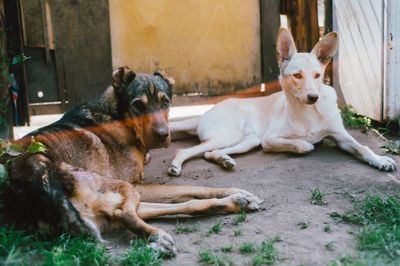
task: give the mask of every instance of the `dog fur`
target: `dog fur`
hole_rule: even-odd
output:
[[[167,119],[172,96],[172,80],[160,71],[153,74],[136,74],[127,67],[116,69],[113,75],[113,86],[108,88],[103,95],[69,111],[57,122],[42,128],[16,142],[27,147],[33,137],[47,147],[47,152],[40,154],[23,154],[12,166],[8,185],[4,195],[6,212],[11,221],[36,227],[44,225],[56,232],[89,233],[103,243],[102,232],[122,227],[130,230],[138,235],[148,237],[152,247],[173,256],[176,252],[172,237],[161,229],[149,225],[144,220],[166,215],[186,214],[191,215],[259,209],[260,200],[247,191],[234,188],[212,188],[185,186],[173,186],[142,183],[143,170],[149,149],[169,146],[170,139]]]
[[[191,148],[177,150],[169,169],[169,174],[175,176],[181,175],[183,162],[202,153],[207,160],[214,162],[227,169],[233,168],[237,163],[228,155],[244,153],[260,145],[265,152],[289,152],[301,154],[314,150],[314,145],[326,137],[332,138],[337,144],[339,148],[366,162],[373,167],[386,171],[394,171],[396,167],[395,161],[389,157],[377,155],[367,147],[360,144],[345,130],[336,101],[337,97],[334,89],[327,85],[323,84],[324,71],[336,51],[338,43],[338,35],[334,32],[328,34],[319,41],[310,53],[298,53],[292,36],[289,31],[282,28],[278,33],[277,44],[277,58],[280,70],[279,80],[283,91],[265,97],[242,99],[229,99],[219,103],[199,118],[195,118],[170,123],[171,132],[185,131],[197,134],[202,143]]]

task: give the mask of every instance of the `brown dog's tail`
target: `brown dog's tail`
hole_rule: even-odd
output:
[[[171,133],[178,132],[186,132],[193,135],[197,135],[197,128],[200,118],[201,117],[194,117],[192,118],[185,119],[183,120],[175,121],[171,121],[169,122],[169,126]]]

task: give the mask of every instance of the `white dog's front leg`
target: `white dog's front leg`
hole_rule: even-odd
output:
[[[292,139],[264,137],[262,143],[262,147],[265,152],[289,152],[303,154],[311,151],[314,150],[314,145],[306,141],[299,139]]]
[[[355,140],[348,132],[344,131],[343,132],[337,133],[331,135],[337,143],[340,148],[345,151],[366,162],[370,165],[383,171],[396,171],[396,162],[391,158],[386,156],[382,156],[375,154],[372,150],[367,147],[362,145]]]

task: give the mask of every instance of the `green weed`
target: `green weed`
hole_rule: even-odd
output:
[[[246,254],[253,253],[251,252],[255,251],[255,247],[256,248],[254,243],[249,242],[245,242],[240,245],[239,250],[242,254]]]
[[[363,131],[364,132],[366,132],[369,127],[371,127],[371,119],[368,118],[360,115],[356,114],[355,110],[350,106],[346,106],[341,109],[341,114],[344,125],[347,127],[355,129],[359,129]]]
[[[200,262],[203,264],[217,266],[226,266],[231,265],[233,264],[231,260],[228,258],[224,256],[220,256],[212,251],[210,250],[204,250],[199,252]]]
[[[318,188],[313,188],[315,189],[310,190],[310,200],[311,204],[318,205],[326,205],[327,203],[325,199],[325,197],[327,194],[323,192]]]
[[[257,248],[257,255],[255,255],[252,259],[252,264],[253,266],[266,265],[270,265],[274,264],[277,260],[278,259],[278,255],[276,250],[274,246],[275,241],[273,238],[272,240],[262,241],[261,246]]]
[[[220,250],[225,253],[229,253],[232,252],[233,248],[233,246],[231,245],[227,245],[222,247],[221,246]]]
[[[296,225],[299,225],[301,230],[307,229],[308,228],[310,223],[307,221],[301,221]]]
[[[400,155],[400,140],[395,140],[397,141],[389,141],[385,144],[380,147],[385,150],[387,152],[396,155]]]
[[[330,225],[325,225],[323,229],[325,231],[323,232],[330,233],[332,232],[332,229]]]
[[[329,242],[324,245],[326,249],[330,251],[334,251],[336,247],[335,244],[335,242],[333,241],[331,241]]]
[[[162,264],[162,254],[151,249],[146,243],[146,242],[140,239],[136,239],[132,241],[130,249],[124,254],[120,260],[120,263],[123,265],[148,266],[157,266]]]
[[[177,222],[176,227],[175,225],[175,230],[174,230],[176,234],[188,234],[193,232],[197,232],[199,230],[197,225],[191,224],[184,224]]]
[[[219,234],[221,232],[222,228],[222,226],[220,222],[217,223],[216,223],[209,229],[208,233],[211,234]]]
[[[245,211],[241,211],[234,219],[232,223],[234,225],[238,225],[246,220],[247,216]]]
[[[235,229],[234,232],[234,236],[237,236],[235,237],[242,235],[242,230],[240,229]]]

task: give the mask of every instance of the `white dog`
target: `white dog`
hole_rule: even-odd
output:
[[[171,131],[179,131],[196,132],[202,143],[191,148],[178,149],[169,169],[170,174],[176,176],[180,175],[183,162],[193,157],[204,153],[206,159],[214,162],[227,169],[235,167],[236,163],[229,155],[244,153],[260,145],[265,152],[289,152],[302,154],[312,151],[315,143],[319,142],[326,137],[330,137],[335,140],[341,149],[359,158],[374,167],[384,171],[394,171],[396,167],[395,161],[388,157],[377,155],[367,147],[358,143],[344,128],[340,113],[336,103],[337,97],[335,91],[332,87],[323,84],[324,70],[336,51],[338,43],[337,33],[333,32],[326,35],[316,44],[311,53],[297,53],[293,38],[289,31],[280,28],[277,41],[277,57],[280,70],[280,83],[283,91],[265,97],[242,99],[230,99],[220,102],[199,118],[169,123]]]

